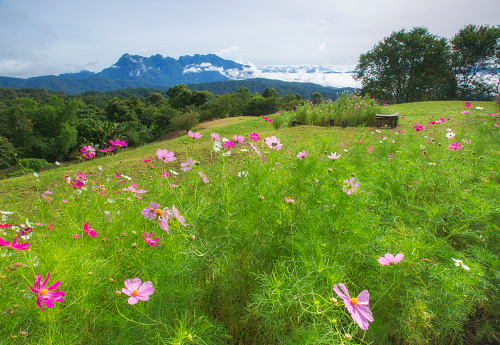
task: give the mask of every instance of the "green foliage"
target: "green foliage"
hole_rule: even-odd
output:
[[[0,136],[0,169],[4,169],[9,167],[15,164],[15,160],[16,150],[10,141],[6,138],[2,136]]]
[[[188,131],[198,123],[198,115],[197,113],[193,111],[189,111],[174,117],[170,120],[171,127],[177,130],[184,130]]]
[[[18,171],[19,171],[23,174],[27,173],[36,172],[40,171],[47,168],[51,166],[51,164],[45,160],[44,159],[26,158],[22,158],[17,161],[17,165]]]

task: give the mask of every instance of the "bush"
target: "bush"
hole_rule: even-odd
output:
[[[25,158],[23,159],[19,159],[16,166],[17,170],[15,173],[14,173],[10,175],[16,176],[25,175],[23,174],[30,173],[40,171],[51,166],[51,164],[44,159],[29,158]]]
[[[8,168],[9,167],[13,165],[14,165],[15,159],[16,150],[10,141],[6,138],[2,136],[0,136],[0,169]]]
[[[198,123],[198,114],[193,111],[189,111],[171,119],[171,126],[176,130],[184,130],[188,131]]]

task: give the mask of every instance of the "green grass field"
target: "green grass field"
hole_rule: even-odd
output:
[[[231,118],[200,124],[193,131],[204,135],[196,140],[181,132],[176,138],[133,149],[121,148],[116,154],[60,166],[19,177],[0,180],[1,240],[10,242],[26,227],[33,229],[18,241],[31,244],[26,251],[0,246],[0,344],[467,344],[497,344],[500,340],[499,310],[500,250],[500,139],[497,103],[473,102],[469,110],[462,101],[412,103],[385,107],[384,113],[400,112],[399,128],[298,126],[274,128],[272,123],[253,117]],[[366,303],[366,289],[373,320],[362,330],[333,288],[344,283],[355,309]],[[151,282],[154,292],[135,304],[129,304],[129,294],[143,298],[137,286],[124,293],[125,281],[136,278]],[[232,140],[233,135],[242,135],[246,140],[230,150],[214,151],[211,132]],[[377,261],[387,253],[405,255],[397,264],[383,265]],[[158,148],[175,152],[176,161],[166,163],[156,158]],[[268,147],[263,140],[274,135],[283,146],[279,150]],[[51,273],[46,286],[34,286],[36,276]],[[185,172],[180,169],[189,157],[198,162]],[[143,239],[148,233],[162,245],[151,245]],[[160,228],[159,213],[170,227],[168,232]],[[94,238],[83,230],[86,223],[98,234]],[[251,132],[261,135],[258,141],[249,140]],[[82,189],[74,187],[77,178],[85,183]],[[142,213],[152,208],[153,216],[147,219]],[[37,306],[37,297],[49,302],[41,307]],[[175,204],[180,217],[170,216]],[[335,160],[327,157],[334,152],[341,157]],[[428,128],[417,132],[416,123]],[[278,122],[281,114],[268,116]],[[357,188],[345,184],[350,178]],[[443,117],[444,122],[428,124]]]

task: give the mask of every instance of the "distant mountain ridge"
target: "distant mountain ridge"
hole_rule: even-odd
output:
[[[271,66],[259,71],[255,66],[242,64],[221,58],[214,54],[187,56],[182,56],[176,59],[158,54],[147,57],[137,55],[123,54],[115,64],[98,72],[83,71],[75,73],[36,77],[24,79],[18,78],[0,77],[0,86],[14,88],[41,88],[73,94],[80,93],[91,90],[103,92],[126,88],[152,88],[165,89],[180,84],[193,84],[219,82],[234,80],[245,80],[259,77],[261,78],[300,82],[304,81],[324,85],[330,84],[329,75],[336,73],[340,75],[345,72],[332,70],[331,66],[326,67],[305,65],[301,66]],[[345,85],[335,85],[339,87],[353,87],[346,82]]]

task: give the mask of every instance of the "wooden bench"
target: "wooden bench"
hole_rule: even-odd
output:
[[[396,113],[392,114],[376,114],[375,118],[376,122],[375,126],[378,127],[385,127],[390,126],[390,128],[394,128],[398,126],[399,113]]]

